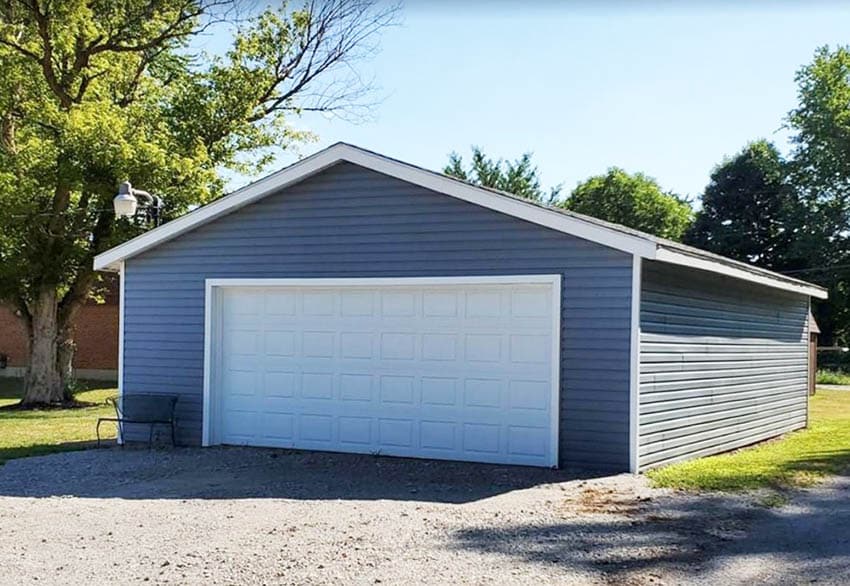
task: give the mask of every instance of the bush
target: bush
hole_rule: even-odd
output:
[[[817,373],[817,384],[849,385],[850,385],[850,373],[840,371],[825,369],[819,369]]]

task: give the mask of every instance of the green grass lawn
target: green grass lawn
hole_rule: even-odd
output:
[[[655,486],[694,490],[740,491],[761,488],[781,489],[813,485],[827,475],[850,471],[850,391],[835,391],[819,390],[810,402],[810,424],[808,428],[759,445],[729,453],[676,464],[650,471],[647,475]]]
[[[817,384],[846,385],[850,385],[850,375],[844,372],[825,369],[817,371]]]
[[[94,406],[82,408],[26,411],[0,411],[0,465],[10,459],[84,448],[96,440],[95,429],[97,417],[114,414],[113,408],[105,403],[106,398],[118,395],[112,384],[95,381],[84,381],[81,385],[83,390],[76,395],[76,400],[98,404]],[[22,388],[21,379],[0,378],[0,406],[16,403],[20,399]],[[115,425],[104,423],[101,428],[102,437],[115,438]]]

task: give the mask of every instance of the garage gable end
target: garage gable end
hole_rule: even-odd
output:
[[[615,225],[542,205],[502,192],[478,186],[343,143],[338,143],[330,147],[202,207],[98,255],[94,261],[95,270],[117,270],[118,263],[164,243],[290,186],[295,185],[340,163],[353,164],[412,184],[568,234],[574,235],[615,249],[643,256],[655,255],[655,243],[639,233],[629,231]]]
[[[208,282],[227,279],[270,280],[461,279],[484,277],[557,276],[560,282],[560,301],[553,309],[560,317],[558,368],[559,403],[556,412],[559,464],[625,471],[629,464],[629,388],[632,255],[452,197],[349,163],[339,163],[305,180],[124,261],[124,392],[173,392],[179,394],[179,441],[201,444],[204,401],[206,290]],[[498,396],[510,413],[511,387],[531,389],[542,379],[505,376],[488,377],[486,365],[471,373],[484,382],[458,383],[456,398],[461,409],[490,408],[463,405],[487,400],[482,389],[499,388]],[[487,350],[534,364],[535,356],[552,353],[549,343],[534,347],[537,331],[522,339],[505,330]],[[540,434],[524,421],[537,420],[526,414],[509,430],[509,422],[498,432],[519,442]],[[335,353],[343,348],[339,330],[303,327],[299,332],[325,332],[331,336],[307,336]],[[412,386],[386,390],[422,402],[421,375]],[[339,377],[323,378],[333,402],[354,388],[342,389]],[[257,338],[256,327],[247,344],[283,344],[283,339]],[[412,351],[422,358],[424,345],[435,341],[414,338]],[[455,290],[440,293],[434,299],[461,298]],[[472,330],[451,332],[459,345]],[[534,411],[546,402],[537,401],[516,408]],[[534,291],[509,291],[522,299]],[[331,420],[332,433],[339,433],[339,420]],[[435,352],[448,352],[449,346],[430,347]],[[268,360],[277,373],[280,360]],[[519,304],[519,312],[536,306]],[[485,423],[492,423],[491,415],[482,416]],[[251,389],[263,389],[259,379]]]

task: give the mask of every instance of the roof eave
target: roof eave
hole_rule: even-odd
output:
[[[770,287],[820,299],[828,299],[828,293],[826,289],[795,279],[786,278],[781,275],[755,269],[751,270],[688,253],[659,246],[657,250],[655,260],[662,262],[703,270]]]
[[[822,299],[827,297],[826,289],[729,260],[724,261],[666,247],[656,238],[588,219],[550,209],[512,196],[476,186],[465,182],[344,143],[337,143],[281,170],[98,255],[94,260],[94,270],[118,270],[121,262],[273,193],[310,177],[338,163],[347,162],[446,195],[643,258],[696,268]]]

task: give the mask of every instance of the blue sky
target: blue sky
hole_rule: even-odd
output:
[[[541,2],[530,8],[508,3],[406,1],[400,26],[384,32],[379,56],[361,66],[365,75],[374,77],[380,102],[371,121],[357,124],[315,116],[303,117],[296,125],[317,132],[320,141],[299,147],[303,156],[342,139],[431,169],[441,169],[452,149],[466,155],[474,143],[491,155],[512,158],[531,150],[546,185],[563,183],[567,192],[579,181],[614,165],[655,177],[664,188],[695,197],[700,193],[713,166],[754,138],[766,137],[787,151],[787,135],[781,128],[784,116],[796,103],[795,70],[810,60],[817,46],[850,43],[850,5],[824,2]],[[294,161],[297,155],[287,152],[279,156],[279,167]]]

